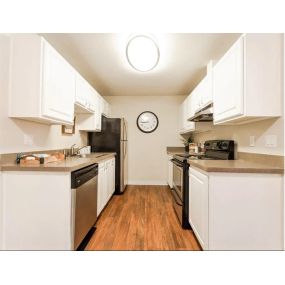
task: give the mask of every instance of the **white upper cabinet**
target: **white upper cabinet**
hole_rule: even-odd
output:
[[[96,92],[95,96],[96,100],[96,105],[95,113],[93,117],[94,121],[94,130],[97,131],[101,131],[102,125],[102,100],[103,98]]]
[[[281,116],[282,80],[282,35],[278,34],[246,34],[241,36],[238,40],[228,51],[215,66],[213,69],[213,90],[214,124],[241,124],[268,118]]]
[[[108,102],[107,102],[103,97],[101,102],[102,104],[102,114],[107,117],[110,117],[110,106]]]
[[[199,110],[199,105],[202,109],[203,107],[201,106],[205,106],[211,103],[211,99],[209,95],[203,97],[205,98],[200,105],[199,104],[201,96],[200,90],[205,90],[210,91],[206,88],[200,88],[199,86],[198,90],[196,87],[193,91],[183,102],[180,107],[179,114],[180,112],[180,134],[186,134],[192,132],[204,132],[210,130],[212,127],[212,122],[195,122],[189,121],[189,118],[193,117],[195,113]],[[209,82],[207,81],[209,80],[205,81],[203,82]]]
[[[185,100],[181,105],[180,110],[180,134],[184,134],[192,132],[201,132],[206,131],[212,128],[212,122],[192,122],[188,120],[193,117],[195,113],[199,111],[207,106],[213,102],[213,98],[212,93],[213,95],[212,84],[212,69],[210,69],[207,74],[191,93]]]
[[[9,116],[11,117],[41,122],[51,124],[73,124],[74,112],[75,88],[75,71],[59,53],[47,42],[41,37],[37,35],[12,35],[11,40],[10,91],[9,98]]]
[[[95,104],[96,99],[94,95],[94,91],[92,87],[78,72],[76,75],[76,86],[75,107],[75,112],[76,114],[93,113],[95,112]]]
[[[74,111],[75,83],[75,72],[73,68],[67,63],[59,53],[46,42],[44,40],[43,45],[44,53],[43,51],[42,82],[42,114],[43,116],[51,119],[58,120],[69,123],[73,123]]]
[[[212,103],[213,99],[212,80],[212,75],[211,70],[202,80],[195,89],[195,95],[196,101],[194,104],[194,113],[197,112]]]
[[[95,110],[94,114],[79,114],[76,116],[76,120],[78,128],[81,131],[91,131],[99,132],[101,131],[102,115],[102,110],[103,106],[102,101],[103,98],[99,95],[95,89],[93,89],[92,96],[95,100]]]
[[[216,65],[214,68],[214,83],[213,87],[214,99],[214,118],[215,122],[223,121],[223,120],[235,117],[242,115],[244,110],[243,106],[243,57],[244,37],[237,41],[225,55]]]
[[[187,97],[189,97],[188,102],[188,108],[187,119],[188,119],[194,116],[195,113],[198,109],[198,95],[197,97],[198,93],[197,94],[196,89],[194,89],[190,95]]]
[[[180,134],[185,134],[195,130],[195,123],[187,120],[189,117],[190,108],[189,99],[190,101],[190,96],[187,96],[187,97],[183,102],[181,105],[180,114]]]

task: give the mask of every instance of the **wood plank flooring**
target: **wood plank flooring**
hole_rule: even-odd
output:
[[[123,195],[119,195],[113,196],[111,200],[100,216],[96,224],[96,231],[87,245],[86,250],[202,250],[196,240],[192,231],[182,229],[172,207],[172,197],[168,186],[128,186]]]

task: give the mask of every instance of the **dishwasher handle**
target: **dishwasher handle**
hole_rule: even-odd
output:
[[[71,173],[71,185],[72,189],[75,189],[79,187],[93,178],[98,175],[98,164],[92,164],[92,165],[78,170]]]

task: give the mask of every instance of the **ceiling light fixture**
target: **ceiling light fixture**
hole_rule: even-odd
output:
[[[157,66],[160,57],[159,48],[155,41],[151,37],[144,35],[138,35],[131,38],[128,43],[126,49],[126,53],[127,59],[130,65],[135,69],[142,72],[146,72],[151,70]]]

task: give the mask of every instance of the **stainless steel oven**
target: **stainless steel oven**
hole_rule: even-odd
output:
[[[183,163],[182,165],[177,162],[177,161],[173,159],[172,161],[173,165],[173,188],[176,193],[180,199],[181,201],[183,198]]]
[[[189,182],[188,181],[189,177],[188,175],[189,165],[186,160],[182,160],[174,156],[175,157],[171,160],[173,164],[173,187],[172,191],[173,201],[173,207],[180,223],[182,228],[189,229],[190,225],[188,219],[188,199],[189,201],[188,194],[188,186]]]

